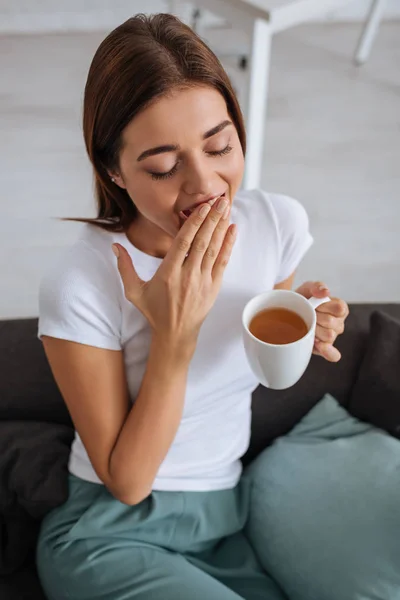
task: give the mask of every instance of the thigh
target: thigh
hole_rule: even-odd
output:
[[[38,571],[45,592],[49,600],[186,600],[241,600],[240,596],[178,554],[147,546],[134,545],[120,540],[105,539],[76,541],[52,553],[48,552],[42,544],[38,551]]]
[[[239,532],[219,542],[212,550],[188,558],[192,563],[246,600],[288,600],[283,592],[262,567],[249,541],[243,532]]]

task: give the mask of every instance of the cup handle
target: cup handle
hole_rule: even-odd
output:
[[[318,298],[312,297],[308,299],[308,301],[314,309],[323,304],[331,301],[330,297]]]

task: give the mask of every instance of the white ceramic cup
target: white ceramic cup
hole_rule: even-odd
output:
[[[314,342],[316,323],[316,316],[315,309],[323,303],[327,302],[331,299],[327,297],[321,299],[313,298],[308,300],[296,292],[287,290],[274,290],[261,294],[250,300],[245,307],[242,316],[244,344],[250,366],[259,381],[266,387],[278,390],[289,388],[299,380],[305,371],[311,358]],[[308,330],[306,335],[293,343],[277,345],[264,342],[254,336],[249,330],[250,322],[257,313],[268,308],[285,308],[297,313],[306,323]]]

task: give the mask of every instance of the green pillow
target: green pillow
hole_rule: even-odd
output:
[[[291,600],[400,600],[400,441],[372,426],[355,419],[330,396],[326,395],[289,434],[279,439],[256,459],[248,469],[253,481],[250,516],[247,532],[264,567],[283,589]]]

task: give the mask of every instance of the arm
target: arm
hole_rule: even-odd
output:
[[[55,378],[68,408],[75,426],[84,444],[96,473],[113,495],[125,504],[137,504],[150,493],[153,480],[175,436],[182,414],[190,355],[175,354],[160,343],[152,342],[146,370],[138,396],[132,408],[129,400],[122,352],[102,349],[44,336],[43,340],[45,351]]]
[[[276,290],[291,290],[293,285],[295,275],[294,271],[291,276],[290,276],[285,280],[275,285],[274,288]]]

